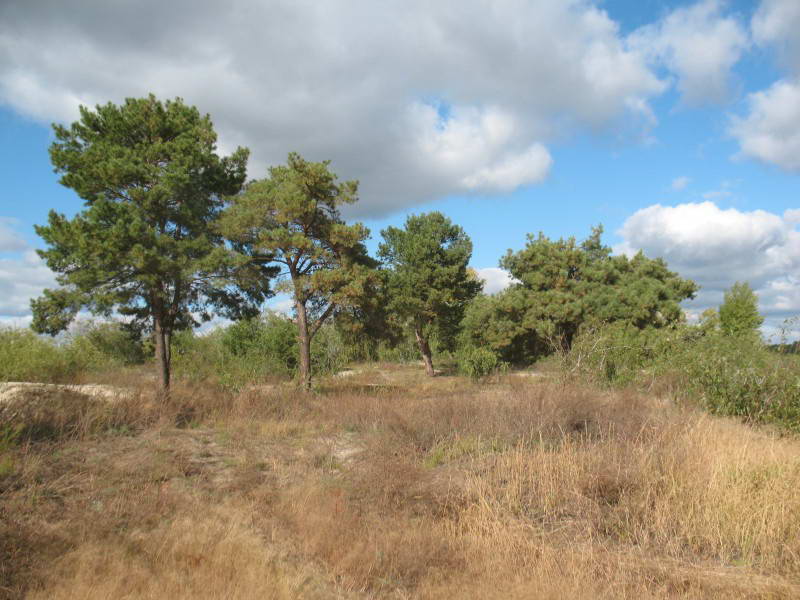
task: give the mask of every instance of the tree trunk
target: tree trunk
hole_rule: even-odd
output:
[[[303,302],[296,300],[296,307],[298,326],[299,358],[299,383],[304,390],[309,390],[311,387],[311,366],[310,349],[311,339],[308,326],[306,306]]]
[[[157,380],[160,385],[160,389],[163,396],[168,395],[170,384],[170,354],[168,346],[169,342],[169,334],[164,330],[162,319],[159,315],[154,318],[154,330],[156,358]]]
[[[418,345],[424,361],[427,375],[433,378],[434,374],[434,370],[432,360],[431,351],[427,340],[424,336],[420,325],[415,325],[415,334]]]

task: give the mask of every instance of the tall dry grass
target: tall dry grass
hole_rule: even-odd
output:
[[[171,406],[150,419],[152,408],[130,415],[139,424],[125,435],[73,434],[66,440],[49,439],[14,449],[14,472],[0,479],[0,500],[4,508],[0,542],[0,598],[145,598],[789,598],[800,597],[800,441],[630,392],[608,391],[508,376],[489,386],[454,377],[423,378],[412,368],[392,367],[328,381],[322,394],[305,394],[280,386],[232,394],[201,386],[176,389]]]

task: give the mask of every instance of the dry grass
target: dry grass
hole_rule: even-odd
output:
[[[325,382],[321,393],[305,395],[280,385],[230,396],[204,386],[179,388],[167,406],[147,401],[148,393],[111,413],[77,421],[91,425],[58,428],[5,452],[8,465],[0,476],[0,598],[791,598],[800,597],[800,442],[631,393],[612,393],[512,376],[482,387],[457,377],[424,378],[418,369],[383,365]]]

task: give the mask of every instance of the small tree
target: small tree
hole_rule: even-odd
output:
[[[596,227],[587,239],[579,243],[574,238],[551,240],[541,233],[537,236],[529,235],[525,248],[516,252],[509,250],[499,264],[516,280],[503,292],[474,304],[470,309],[465,320],[464,338],[473,345],[490,347],[506,361],[520,363],[529,362],[550,351],[567,352],[581,329],[619,322],[627,323],[639,329],[650,327],[659,328],[682,321],[685,317],[679,302],[693,297],[698,287],[692,281],[684,279],[669,270],[663,259],[650,259],[640,252],[633,257],[613,256],[610,248],[601,244],[602,227]]]
[[[472,243],[464,231],[439,212],[409,216],[403,229],[390,227],[380,232],[385,241],[379,246],[379,256],[390,269],[388,310],[411,323],[428,375],[434,375],[429,338],[432,328],[436,328],[443,338],[452,338],[461,321],[467,303],[481,291],[482,285],[467,268],[472,252]]]
[[[50,147],[51,159],[63,185],[73,189],[85,202],[85,210],[71,219],[51,210],[47,225],[35,227],[49,247],[39,252],[62,286],[32,301],[34,331],[53,335],[66,328],[82,307],[105,317],[116,311],[154,333],[158,375],[161,388],[166,392],[170,383],[170,338],[172,333],[210,319],[213,312],[235,319],[254,310],[267,294],[268,272],[227,247],[213,226],[224,204],[222,196],[238,192],[244,180],[248,150],[239,148],[229,158],[216,155],[216,137],[211,120],[179,99],[163,103],[152,97],[126,100],[120,107],[110,103],[92,110],[80,107],[80,120],[67,127],[54,125],[56,140]]]
[[[747,282],[736,282],[724,295],[724,301],[719,310],[719,320],[722,331],[726,334],[732,336],[755,335],[765,319],[759,314],[757,296]]]
[[[299,353],[299,377],[302,387],[309,389],[311,382],[311,341],[325,321],[339,310],[360,303],[375,282],[372,272],[375,264],[368,256],[363,242],[369,235],[368,229],[361,224],[347,225],[340,216],[339,206],[357,201],[357,181],[337,182],[337,178],[329,169],[329,162],[308,162],[296,153],[291,153],[285,166],[271,167],[267,178],[251,182],[242,193],[232,199],[232,204],[222,219],[222,229],[229,237],[271,256],[271,260],[280,266],[289,291],[293,297],[298,329]]]

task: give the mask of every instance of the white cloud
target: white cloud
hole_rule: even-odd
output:
[[[470,190],[487,192],[500,191],[511,191],[523,185],[538,183],[545,179],[553,162],[548,150],[540,144],[535,144],[526,151],[520,154],[511,156],[495,164],[480,168],[462,180],[465,187]]]
[[[758,44],[767,46],[772,45],[776,46],[789,67],[797,73],[800,68],[800,3],[795,0],[762,0],[751,21],[751,26],[753,38]]]
[[[483,291],[487,294],[495,294],[505,289],[515,281],[508,272],[501,268],[486,268],[476,269],[477,276],[484,281]]]
[[[630,254],[641,249],[647,256],[664,258],[671,269],[697,282],[702,287],[698,298],[687,305],[695,311],[722,303],[723,291],[738,281],[748,282],[758,294],[762,312],[770,317],[772,326],[784,317],[800,313],[800,233],[797,229],[799,210],[793,209],[779,215],[760,210],[745,212],[734,209],[721,209],[710,201],[669,206],[655,205],[639,210],[628,218],[618,233],[625,240],[616,251]]]
[[[671,184],[671,189],[674,191],[681,191],[685,189],[691,181],[692,179],[686,176],[681,176],[674,179]]]
[[[20,222],[16,219],[7,217],[0,217],[0,252],[12,252],[24,250],[28,245],[21,236],[11,228],[16,225]]]
[[[225,150],[242,143],[254,150],[250,176],[261,177],[267,165],[283,162],[287,152],[294,149],[315,160],[329,158],[342,178],[360,178],[362,201],[354,210],[373,216],[455,193],[495,193],[538,182],[547,176],[552,160],[544,144],[578,129],[609,130],[626,118],[646,128],[655,120],[647,101],[665,89],[640,52],[627,47],[615,22],[588,0],[549,1],[483,0],[431,2],[398,0],[376,3],[365,0],[320,2],[279,0],[269,2],[231,1],[223,11],[211,0],[142,1],[135,4],[89,1],[67,6],[59,0],[8,0],[0,5],[0,102],[44,122],[73,120],[79,103],[92,105],[153,92],[163,98],[179,95],[213,116]]]
[[[54,275],[33,250],[28,249],[18,258],[0,258],[0,317],[25,317],[30,314],[30,299],[39,296],[44,288],[55,284]]]
[[[729,131],[739,142],[741,155],[777,165],[788,171],[800,172],[800,82],[782,80],[775,83],[767,90],[753,93],[748,96],[749,113],[743,117],[733,117]]]
[[[785,78],[775,82],[769,88],[748,94],[746,113],[742,116],[732,116],[728,132],[740,143],[739,157],[754,158],[768,164],[776,165],[789,172],[800,172],[800,3],[795,0],[762,0],[751,21],[751,28],[754,41],[764,47],[776,49],[788,73]]]
[[[0,324],[28,325],[30,318],[30,299],[41,295],[43,288],[55,285],[55,276],[36,253],[13,228],[20,224],[16,218],[0,217],[0,251],[5,254],[0,260]]]
[[[691,6],[676,9],[657,23],[645,26],[635,31],[629,38],[629,46],[644,53],[656,64],[662,64],[677,77],[677,86],[685,102],[692,104],[724,101],[728,95],[731,70],[746,49],[749,43],[746,30],[735,18],[721,14],[724,4],[718,0],[704,0]]]
[[[267,307],[270,310],[287,315],[292,315],[294,308],[294,302],[290,296],[286,294],[278,294],[268,302]]]

